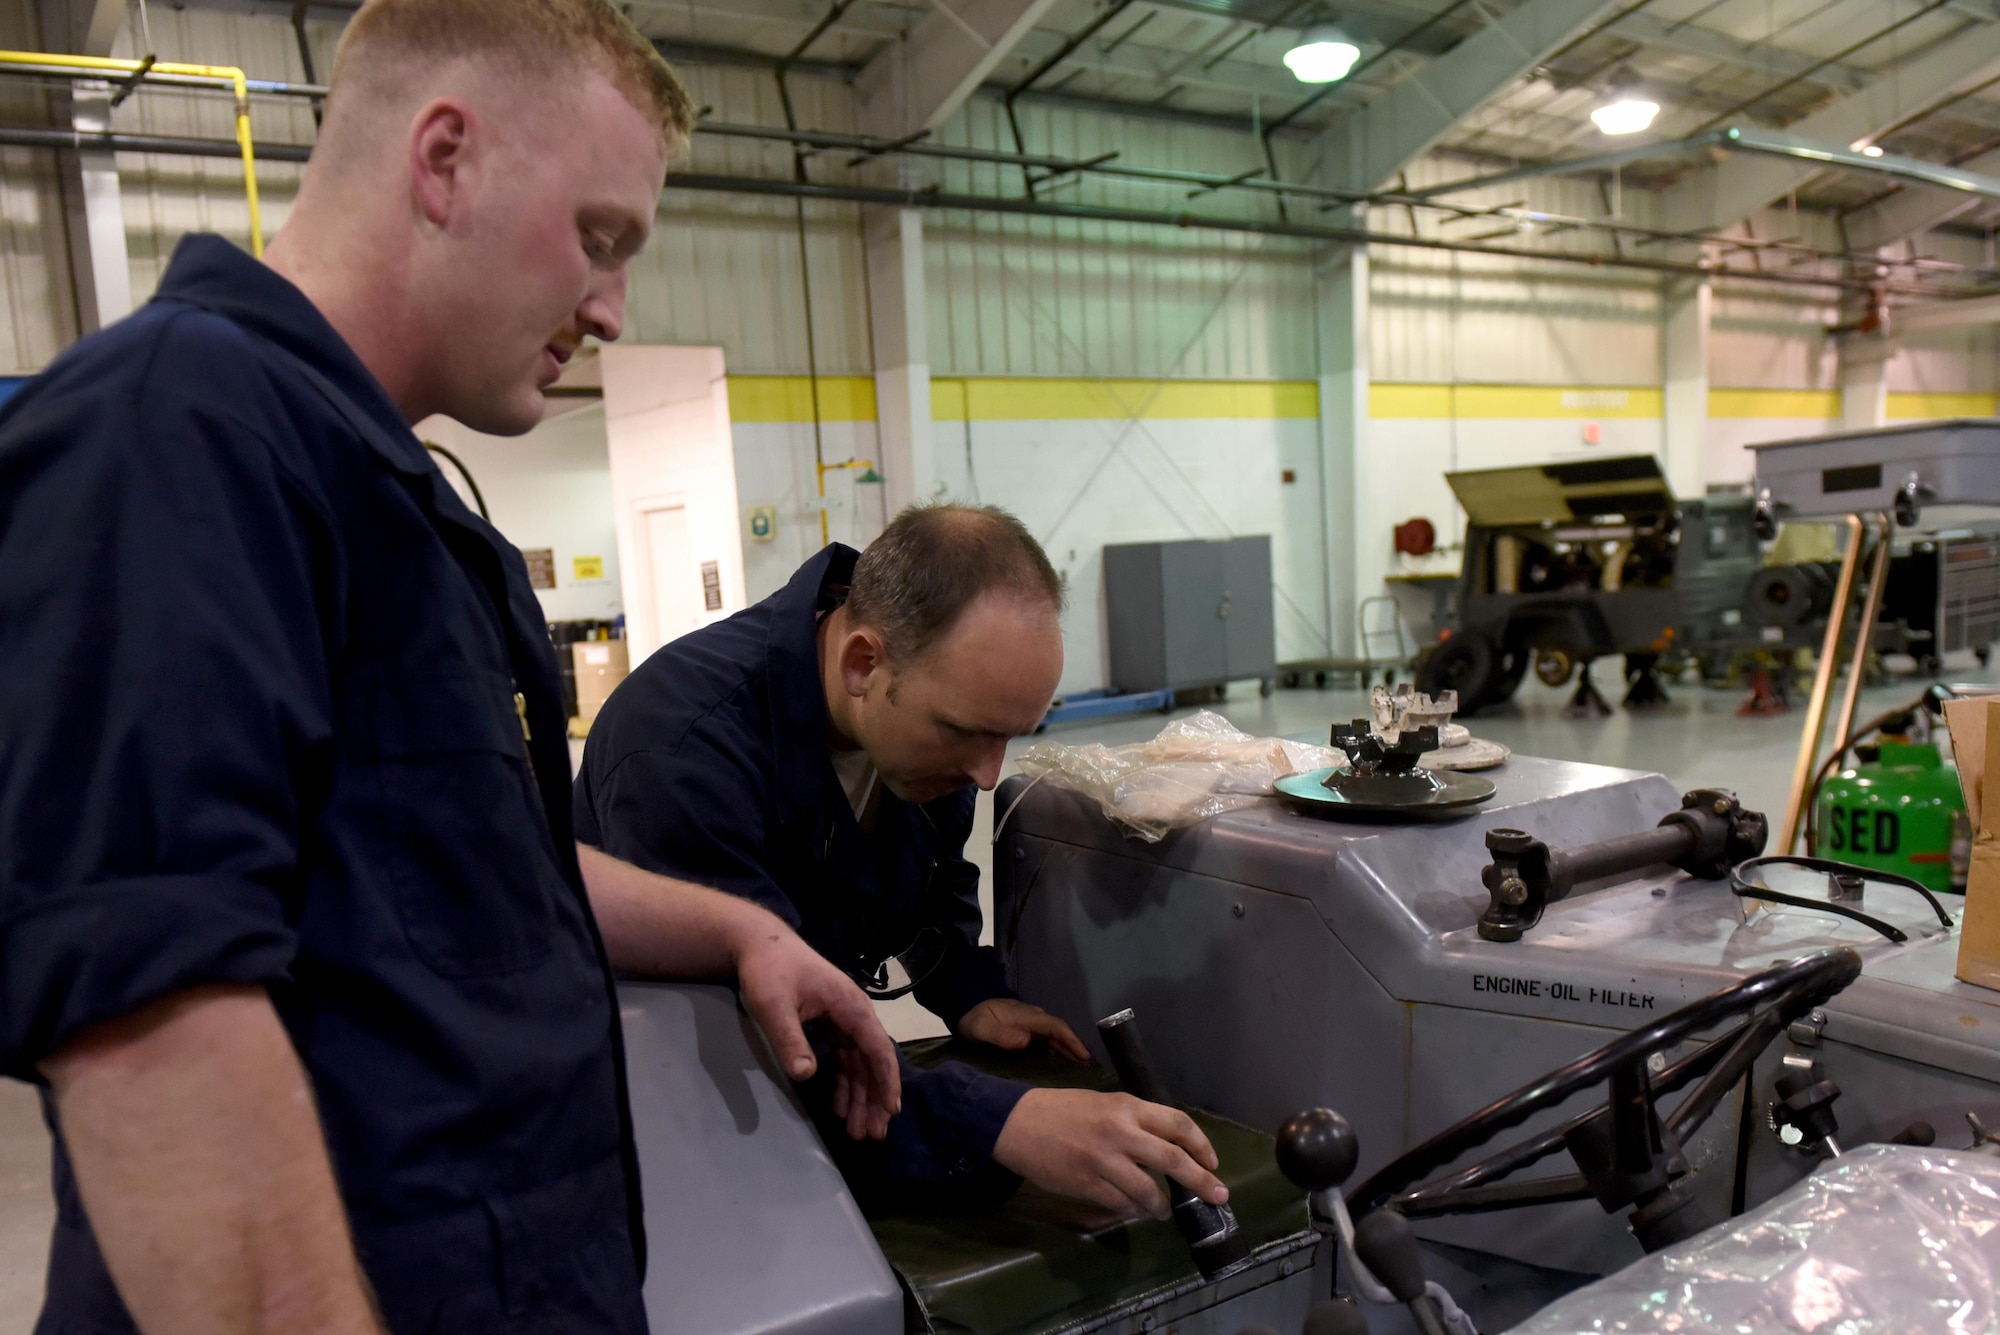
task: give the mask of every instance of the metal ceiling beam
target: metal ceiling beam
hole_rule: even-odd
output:
[[[937,129],[973,94],[1049,10],[1056,0],[932,0],[933,9],[902,37],[869,60],[855,81],[857,127],[864,133],[896,140]]]
[[[1980,200],[1958,192],[1912,186],[1845,214],[1841,220],[1850,246],[1857,251],[1872,251],[1893,245],[1949,223],[1980,207]],[[1987,175],[2000,175],[2000,149],[1973,157],[1960,165],[1966,170]]]
[[[1797,77],[1819,63],[1816,58],[1765,43],[1750,43],[1705,27],[1667,22],[1643,10],[1620,19],[1608,28],[1608,33],[1651,47],[1756,72],[1769,77]],[[1813,71],[1811,81],[1842,92],[1856,92],[1867,83],[1867,74],[1850,66],[1835,64]]]
[[[1519,7],[1404,79],[1359,109],[1337,117],[1321,137],[1323,184],[1366,190],[1387,179],[1441,140],[1454,124],[1529,73],[1569,41],[1614,10],[1620,0],[1526,0]]]
[[[1864,88],[1785,128],[1796,139],[1843,146],[1875,137],[1972,86],[2000,75],[2000,23],[1963,30],[1912,58],[1885,69]],[[1808,162],[1759,159],[1738,155],[1702,168],[1664,193],[1661,223],[1667,230],[1681,232],[1719,232],[1781,198],[1812,178],[1820,168]]]
[[[1982,324],[2000,323],[2000,295],[1951,301],[1912,309],[1891,308],[1890,327],[1895,334],[1902,334]]]

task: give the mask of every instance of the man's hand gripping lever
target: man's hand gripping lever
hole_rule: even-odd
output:
[[[1251,1262],[1251,1249],[1228,1205],[1212,1205],[1175,1179],[1167,1180],[1172,1217],[1188,1244],[1204,1279],[1213,1281],[1245,1269]],[[1146,1102],[1170,1106],[1170,1100],[1148,1060],[1139,1036],[1134,1012],[1128,1008],[1098,1021],[1098,1027],[1122,1086],[1129,1093]]]

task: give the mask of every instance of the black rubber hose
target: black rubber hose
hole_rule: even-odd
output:
[[[449,461],[457,470],[466,483],[481,517],[490,524],[491,517],[481,491],[472,474],[463,461],[446,448],[428,441],[423,441],[425,448]]]

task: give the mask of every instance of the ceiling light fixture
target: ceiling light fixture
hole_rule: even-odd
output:
[[[1296,44],[1283,55],[1283,62],[1300,82],[1311,84],[1333,83],[1345,77],[1360,59],[1360,47],[1338,27],[1331,24],[1317,24],[1307,29]]]
[[[1870,158],[1878,158],[1884,155],[1884,151],[1881,147],[1874,145],[1864,139],[1855,141],[1849,145],[1850,149]]]
[[[1646,95],[1636,74],[1628,68],[1622,68],[1611,78],[1606,99],[1590,113],[1590,118],[1606,136],[1618,136],[1639,133],[1649,128],[1661,109],[1660,104]]]

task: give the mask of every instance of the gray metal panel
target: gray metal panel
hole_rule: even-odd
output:
[[[1218,683],[1228,679],[1224,613],[1224,544],[1201,541],[1186,541],[1160,544],[1160,566],[1162,574],[1164,653],[1168,686],[1178,689]]]
[[[1960,419],[1914,426],[1873,429],[1756,445],[1756,488],[1767,491],[1780,519],[1889,510],[1897,493],[1913,474],[1923,492],[1924,523],[1946,522],[1955,507],[2000,506],[2000,420]]]
[[[1441,1127],[1628,1029],[1776,961],[1835,944],[1861,948],[1868,974],[1829,1007],[1827,1040],[1981,1081],[2000,1076],[2000,996],[1950,981],[1954,945],[1914,896],[1871,895],[1869,909],[1911,932],[1912,945],[1896,948],[1861,925],[1799,910],[1747,914],[1725,886],[1662,869],[1607,886],[1585,886],[1516,945],[1483,941],[1476,933],[1486,828],[1508,824],[1564,846],[1647,828],[1679,803],[1678,790],[1659,776],[1519,756],[1494,775],[1500,792],[1479,814],[1444,825],[1365,826],[1315,820],[1267,804],[1223,816],[1149,846],[1119,835],[1090,804],[1043,785],[1025,796],[1003,835],[996,859],[996,923],[1017,984],[1078,1027],[1123,1004],[1142,1008],[1155,1058],[1190,1099],[1258,1127],[1312,1102],[1341,1108],[1360,1132],[1364,1174]],[[1425,1236],[1545,1266],[1594,1272],[1638,1255],[1622,1221],[1585,1204],[1424,1223]],[[1698,1192],[1717,1209],[1727,1199],[1734,1107],[1722,1109],[1691,1148]],[[1884,1107],[1894,1106],[1895,1086],[1883,1081]],[[1004,810],[1020,788],[1000,793]]]
[[[649,1257],[644,1297],[654,1335],[900,1335],[903,1329],[902,1294],[862,1215],[759,1035],[726,987],[625,982],[619,988],[634,1124],[644,1188]]]
[[[1233,538],[1223,548],[1224,591],[1230,608],[1226,624],[1226,676],[1232,680],[1272,677],[1276,665],[1273,574],[1270,536],[1262,535]]]
[[[1127,692],[1161,689],[1168,685],[1164,623],[1165,605],[1159,544],[1118,544],[1103,547],[1103,583],[1107,620],[1107,645],[1112,687]]]

